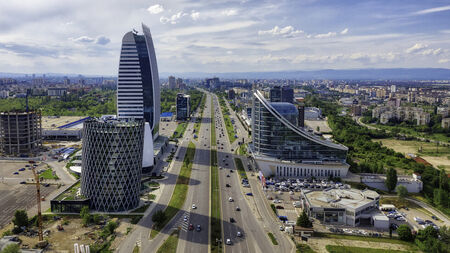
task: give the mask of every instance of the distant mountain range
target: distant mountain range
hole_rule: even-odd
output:
[[[213,73],[199,72],[177,73],[160,73],[160,78],[165,78],[171,75],[184,78],[199,78],[216,77],[228,79],[244,78],[249,79],[298,79],[302,80],[319,79],[344,80],[450,80],[450,69],[438,68],[388,68],[384,69],[358,69],[338,70],[330,69],[306,71],[286,71],[264,72],[243,72]]]
[[[319,79],[342,80],[450,80],[450,69],[438,68],[387,68],[383,69],[331,69],[304,71],[284,71],[262,72],[228,72],[218,73],[196,72],[175,73],[163,72],[160,73],[160,78],[166,78],[170,75],[183,78],[200,79],[215,77],[226,79],[236,79],[240,78],[253,79],[293,79],[304,80]],[[24,77],[25,73],[4,73],[0,72],[0,77]],[[48,76],[59,76],[78,77],[78,74],[44,73]],[[85,77],[117,77],[109,75],[82,75]],[[42,73],[36,73],[36,76],[42,76]],[[29,78],[32,75],[28,74]]]

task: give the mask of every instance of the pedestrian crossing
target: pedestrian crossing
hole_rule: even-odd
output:
[[[190,212],[184,211],[183,213],[177,222],[175,223],[174,228],[178,228],[183,231],[187,232],[190,222]],[[184,218],[186,215],[187,220],[185,221],[184,222]]]

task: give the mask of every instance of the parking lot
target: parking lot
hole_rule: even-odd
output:
[[[1,160],[0,163],[0,207],[0,227],[3,227],[10,222],[16,210],[21,209],[27,209],[36,205],[36,189],[34,184],[21,184],[21,182],[29,182],[33,177],[32,171],[25,166],[30,164],[23,161],[17,161]],[[58,188],[55,186],[51,185],[47,187],[41,187],[41,196],[45,197]],[[18,170],[22,168],[26,168],[23,172]],[[18,172],[18,175],[13,173]]]

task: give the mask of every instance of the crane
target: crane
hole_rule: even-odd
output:
[[[42,242],[43,240],[42,223],[41,204],[40,185],[40,181],[39,176],[36,172],[35,166],[32,166],[32,171],[35,179],[36,189],[37,202],[38,218],[38,230],[39,242]],[[29,162],[34,164],[34,161],[31,161]]]

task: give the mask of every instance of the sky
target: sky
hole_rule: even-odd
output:
[[[124,34],[133,29],[141,31],[141,22],[149,26],[153,37],[159,71],[167,73],[200,72],[233,72],[338,69],[381,68],[450,68],[450,1],[416,0],[353,0],[291,0],[152,0],[148,1],[134,0],[123,1],[111,0],[23,0],[19,1],[0,1],[0,72],[29,73],[71,73],[91,75],[117,75],[121,41]]]

